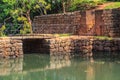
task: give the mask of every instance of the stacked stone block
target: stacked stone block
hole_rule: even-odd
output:
[[[17,39],[4,38],[0,38],[0,56],[5,57],[19,57],[19,56],[23,55],[22,41]]]
[[[116,9],[111,9],[113,10],[99,10],[95,12],[95,18],[96,16],[95,21],[96,25],[95,23],[96,33],[96,35],[98,35],[102,36],[100,35],[105,36],[116,37],[120,37],[120,21],[119,23],[120,19],[120,10]]]
[[[116,37],[120,37],[120,10],[118,9],[112,9],[110,10],[99,10],[93,11],[95,10],[91,11],[91,10],[80,12],[75,12],[63,14],[56,14],[40,16],[36,16],[34,19],[33,24],[33,32],[39,34],[39,33],[42,34],[51,34],[58,33],[56,34],[67,33],[71,33],[79,35],[88,35],[95,36],[93,35],[100,36],[105,36]]]
[[[120,51],[120,40],[116,39],[106,40],[107,39],[100,40],[102,39],[97,39],[89,37],[85,38],[75,37],[67,37],[65,38],[60,38],[48,39],[46,40],[47,44],[45,45],[49,46],[50,54],[50,55],[54,56],[58,55],[59,56],[77,56],[88,57],[96,55],[99,52],[108,52],[103,54],[106,54],[109,52],[112,52],[114,56],[115,55],[117,54],[115,53]]]
[[[77,56],[88,57],[93,56],[93,55],[98,53],[99,52],[116,52],[112,54],[115,55],[119,55],[115,53],[120,51],[120,39],[109,39],[111,40],[107,39],[98,39],[91,37],[84,37],[72,36],[70,37],[60,37],[48,39],[44,39],[28,40],[23,41],[19,39],[5,38],[0,38],[0,56],[5,57],[18,57],[22,55],[23,55],[23,50],[25,54],[27,51],[32,53],[36,53],[43,54],[43,53],[50,54],[52,56],[61,56],[63,57],[68,56],[72,57],[73,56]]]
[[[85,21],[83,20],[87,20],[84,18],[86,18],[85,16],[85,12],[82,12],[82,13],[78,11],[79,12],[74,12],[62,14],[53,14],[49,15],[37,16],[34,18],[33,25],[33,33],[38,34],[55,34],[53,33],[57,34],[68,33],[74,33],[72,34],[76,33],[76,30],[80,29],[81,26],[85,26],[82,24],[85,24]]]
[[[83,57],[88,56],[92,56],[91,51],[92,53],[92,45],[91,47],[92,43],[92,39],[91,41],[86,39],[85,40],[77,37],[78,38],[72,37],[68,37],[64,38],[58,38],[50,39],[46,40],[49,42],[48,46],[49,44],[50,51],[50,55],[56,56],[55,55],[61,56],[65,55],[63,56],[72,56],[70,57],[78,55]]]
[[[79,24],[80,18],[81,16],[79,12],[73,12],[73,13],[59,14],[43,15],[41,16],[36,16],[34,19],[34,24]],[[76,21],[76,19],[77,19],[77,20]]]
[[[89,10],[91,11],[81,11],[80,13],[80,11],[68,13],[62,14],[56,14],[46,15],[40,16],[36,16],[33,21],[33,33],[38,34],[52,34],[56,33],[54,34],[70,33],[80,35],[87,35],[87,32],[88,34],[93,26],[94,26],[95,22],[95,17],[93,11]]]
[[[101,40],[97,39],[99,40],[94,40],[93,45],[93,51],[106,51],[111,52],[120,51],[120,40],[115,39],[111,40]]]

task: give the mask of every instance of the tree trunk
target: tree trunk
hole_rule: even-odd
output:
[[[66,10],[65,7],[66,9],[65,5],[65,1],[64,0],[62,1],[63,13],[66,13]]]
[[[28,22],[30,25],[30,32],[33,33],[32,28],[32,22],[30,16],[30,10],[28,10],[26,15]]]

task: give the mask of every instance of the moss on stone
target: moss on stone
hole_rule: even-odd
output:
[[[102,36],[94,36],[94,39],[105,40],[113,40],[113,38],[112,37]]]

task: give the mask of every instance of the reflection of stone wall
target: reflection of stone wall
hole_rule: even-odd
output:
[[[64,56],[64,55],[59,56],[58,55],[54,56],[50,56],[50,65],[46,67],[48,67],[48,69],[58,69],[63,67],[67,67],[71,65],[70,56],[68,55]]]
[[[19,58],[15,59],[8,59],[10,60],[4,59],[0,59],[0,76],[4,76],[9,75],[12,73],[22,73],[23,67],[23,58]]]
[[[12,56],[16,57],[14,56],[19,56],[23,54],[22,45],[22,41],[17,39],[5,38],[0,38],[0,56],[5,57],[14,57]]]

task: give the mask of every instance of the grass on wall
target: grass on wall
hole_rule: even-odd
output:
[[[112,40],[113,38],[112,37],[102,36],[94,36],[94,39],[105,40]]]
[[[67,34],[54,34],[54,36],[59,37],[66,37],[71,36],[73,35],[69,33]]]
[[[112,3],[112,4],[105,7],[105,9],[111,9],[120,8],[120,2],[116,2]]]

